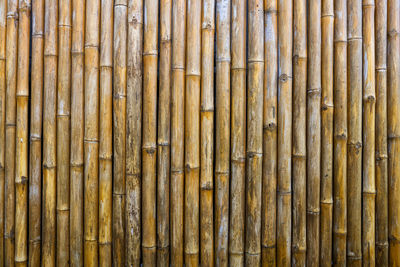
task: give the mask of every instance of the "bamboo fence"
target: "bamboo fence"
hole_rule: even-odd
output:
[[[0,0],[0,266],[236,266],[400,266],[400,0]]]

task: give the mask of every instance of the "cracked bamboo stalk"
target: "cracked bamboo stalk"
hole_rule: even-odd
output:
[[[57,190],[56,183],[56,137],[56,125],[57,103],[57,76],[58,46],[57,35],[58,13],[58,1],[45,0],[45,15],[44,72],[43,111],[43,189],[42,230],[43,239],[42,242],[42,265],[47,267],[56,266],[56,194]]]
[[[388,171],[387,122],[387,47],[387,0],[376,1],[375,18],[375,54],[376,98],[376,117],[375,128],[376,136],[375,143],[376,165],[375,169],[377,194],[376,197],[376,238],[375,242],[376,252],[376,264],[379,266],[388,266],[388,205]]]
[[[291,212],[292,195],[291,176],[291,169],[292,161],[291,157],[292,139],[292,42],[292,13],[293,9],[291,0],[280,0],[278,4],[278,47],[279,55],[278,62],[279,76],[278,91],[280,95],[278,103],[278,159],[277,198],[277,265],[282,266],[290,266],[291,252],[291,223],[292,219]]]
[[[363,208],[362,217],[362,262],[363,266],[375,266],[375,199],[376,195],[375,180],[375,102],[376,98],[375,93],[375,31],[374,27],[375,7],[375,0],[363,0],[362,7],[362,19],[363,51],[363,128],[363,152],[362,156],[363,162],[363,181],[362,188],[363,192],[362,201]]]
[[[85,117],[84,122],[84,214],[84,266],[98,266],[99,255],[98,250],[99,198],[99,57],[100,35],[100,0],[86,0],[86,7],[85,44],[85,72],[84,113]]]
[[[31,79],[31,98],[30,121],[30,136],[29,181],[29,227],[28,231],[29,235],[29,254],[28,261],[30,266],[36,267],[40,267],[41,239],[41,212],[42,168],[41,164],[42,160],[42,119],[43,97],[43,55],[44,33],[44,0],[33,1],[32,10],[32,44]]]
[[[141,223],[141,156],[142,122],[142,79],[143,25],[143,0],[129,0],[128,5],[128,45],[127,49],[128,53],[127,62],[127,98],[126,143],[126,174],[125,191],[126,195],[125,216],[125,226],[126,232],[125,236],[126,264],[129,266],[140,266],[140,245]]]
[[[321,192],[320,207],[321,211],[320,220],[320,264],[324,267],[331,266],[332,258],[332,241],[333,211],[333,139],[333,119],[334,115],[333,100],[333,64],[334,44],[333,40],[334,36],[334,0],[323,0],[321,10],[321,91],[321,170]]]
[[[85,1],[77,0],[72,0],[72,11],[74,15],[72,18],[72,32],[71,55],[71,133],[70,166],[70,262],[71,266],[83,267],[83,227],[84,221],[83,217],[84,187],[83,169],[84,161],[84,44],[85,22]]]
[[[184,115],[185,85],[185,71],[186,25],[186,0],[178,0],[173,1],[172,30],[172,77],[171,100],[171,191],[171,207],[175,207],[171,211],[171,265],[179,267],[183,266],[184,262],[183,256],[184,250],[184,173]]]
[[[112,107],[113,101],[113,82],[112,78],[113,72],[113,23],[109,23],[113,21],[113,0],[101,1],[101,17],[100,48],[100,91],[99,140],[99,266],[112,266],[112,178],[113,164],[112,160],[113,150],[112,121],[113,111]]]
[[[398,208],[400,204],[400,164],[399,160],[400,152],[400,124],[397,122],[400,117],[400,71],[399,67],[400,57],[400,16],[399,12],[400,8],[400,1],[396,0],[389,0],[387,8],[388,12],[387,16],[388,20],[387,31],[388,37],[387,66],[388,70],[387,85],[388,93],[387,102],[388,110],[388,159],[388,172],[389,192],[388,196],[389,212],[389,266],[395,266],[400,265],[400,226],[397,221],[400,219],[400,211]]]
[[[246,224],[245,265],[252,266],[258,266],[261,262],[261,237],[259,234],[261,230],[262,177],[263,127],[263,108],[264,52],[264,10],[263,1],[259,0],[252,0],[248,2],[248,66],[247,97],[247,156],[246,187]]]
[[[127,4],[127,0],[118,0],[114,2],[114,27],[113,50],[113,216],[113,240],[114,244],[113,249],[113,264],[116,266],[125,266],[125,182],[126,166],[125,162],[126,158],[126,99],[127,77],[127,13],[128,9]]]
[[[306,259],[307,235],[311,229],[306,230],[306,223],[307,215],[306,210],[307,204],[306,193],[307,195],[306,172],[306,144],[307,92],[307,1],[303,0],[297,0],[293,2],[293,29],[294,33],[293,44],[293,115],[292,126],[293,124],[292,154],[293,196],[293,217],[292,226],[293,230],[292,239],[292,260],[293,266],[306,266]]]
[[[356,0],[349,0],[347,3],[347,20],[348,42],[348,62],[347,66],[348,72],[348,126],[347,177],[347,198],[348,202],[347,217],[347,264],[350,266],[360,266],[362,258],[361,242],[362,200],[361,189],[362,191],[362,9],[361,5],[362,1]]]
[[[71,67],[71,33],[72,29],[71,18],[71,2],[68,0],[59,0],[58,40],[59,44],[58,51],[58,68],[57,91],[57,115],[56,119],[57,123],[57,150],[56,154],[57,162],[57,171],[56,169],[57,180],[57,266],[67,266],[69,263],[69,199],[70,177],[69,168],[70,146],[70,97],[71,75],[70,71]]]
[[[231,172],[230,195],[230,209],[229,240],[229,263],[233,266],[241,267],[244,266],[244,255],[245,245],[244,241],[245,235],[245,184],[246,180],[245,171],[246,149],[246,54],[246,1],[236,0],[232,0],[231,23],[231,101],[232,108],[231,123]],[[203,75],[206,75],[203,71]]]
[[[201,108],[200,112],[201,120],[200,165],[201,165],[200,176],[200,217],[200,233],[201,237],[200,244],[200,254],[202,266],[213,266],[214,262],[214,228],[213,209],[214,177],[213,173],[214,169],[214,54],[215,13],[215,0],[203,0],[202,23],[202,52],[201,71],[202,75],[201,80]]]
[[[333,167],[334,171],[333,182],[333,197],[334,201],[333,214],[333,229],[332,258],[335,266],[346,266],[346,244],[347,222],[346,215],[347,207],[346,190],[348,181],[347,178],[347,122],[347,98],[348,94],[347,89],[347,22],[346,0],[335,0],[334,5],[334,12],[335,16],[334,23],[334,63],[334,100],[334,134],[334,150]]]
[[[28,132],[29,128],[28,123],[29,93],[29,82],[30,78],[29,73],[30,34],[31,8],[30,0],[19,0],[18,16],[19,20],[18,27],[18,67],[16,95],[17,106],[16,107],[16,145],[15,160],[16,164],[15,169],[15,194],[16,198],[15,203],[15,266],[27,266],[28,262]]]
[[[7,42],[6,47],[6,68],[5,73],[6,77],[5,124],[5,166],[5,199],[4,206],[5,204],[4,240],[5,266],[10,266],[14,265],[14,244],[15,222],[15,164],[16,118],[16,98],[17,76],[17,58],[18,36],[18,0],[8,0],[7,5],[6,38]]]

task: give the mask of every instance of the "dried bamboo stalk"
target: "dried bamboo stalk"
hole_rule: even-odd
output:
[[[58,42],[57,34],[58,12],[58,5],[57,1],[45,0],[45,25],[44,64],[43,118],[43,198],[42,203],[43,207],[42,226],[42,233],[43,237],[42,246],[42,266],[56,266],[56,195],[57,191],[56,182],[56,137],[57,92]]]
[[[31,4],[30,0],[19,0],[18,15],[19,22],[18,25],[18,71],[17,78],[16,99],[17,103],[16,110],[16,141],[15,164],[15,193],[16,199],[15,206],[15,266],[27,266],[28,262],[28,132],[29,128],[28,124],[29,78],[29,68],[30,38]]]
[[[184,123],[185,77],[185,73],[186,25],[186,10],[186,0],[177,0],[173,1],[172,30],[172,77],[171,100],[171,187],[171,207],[175,207],[171,211],[171,265],[179,267],[183,266],[184,262],[183,258],[184,238],[184,155]]]
[[[281,0],[278,4],[278,27],[279,31],[278,36],[278,46],[279,56],[278,60],[279,78],[278,91],[280,95],[278,105],[278,156],[277,201],[277,266],[290,266],[291,252],[291,206],[292,198],[291,175],[291,168],[292,162],[291,158],[292,138],[292,45],[293,41],[292,32],[292,11],[293,9],[291,0]]]
[[[389,192],[388,196],[389,212],[389,266],[395,266],[400,265],[400,225],[397,223],[400,217],[400,211],[398,208],[400,204],[400,179],[399,181],[400,169],[399,159],[400,153],[400,124],[397,122],[400,117],[400,69],[398,64],[400,60],[400,15],[399,11],[400,7],[400,1],[396,0],[389,0],[387,10],[388,24],[387,28],[388,32],[388,42],[387,61],[388,75],[387,79],[388,83],[388,95],[387,99],[388,113],[388,161],[388,170]]]
[[[361,8],[362,1],[356,0],[348,0],[347,6],[348,52],[348,63],[347,67],[348,71],[348,131],[347,173],[347,198],[348,202],[347,219],[347,264],[350,266],[361,266],[362,255],[361,242],[362,200],[361,192],[362,188],[362,6]]]
[[[200,227],[200,233],[201,237],[200,244],[200,251],[201,265],[206,266],[214,266],[214,207],[213,203],[214,183],[214,177],[213,173],[214,169],[214,54],[215,12],[215,0],[203,0],[202,23],[202,44],[201,51],[202,55],[201,68],[201,108],[200,113],[201,119],[200,166],[201,164],[200,175]]]
[[[86,7],[85,44],[85,86],[84,99],[85,103],[84,114],[85,114],[84,131],[84,266],[98,266],[99,255],[98,251],[99,193],[99,103],[99,57],[100,35],[100,0],[86,0]]]
[[[113,21],[113,0],[101,1],[101,17],[100,48],[100,92],[99,149],[99,266],[112,266],[112,189],[113,183],[112,179],[113,165],[112,159],[113,149],[113,119],[112,121],[113,111],[112,107],[113,101],[113,23],[109,23]]]
[[[363,0],[362,7],[362,19],[363,51],[363,128],[363,152],[362,156],[363,162],[363,182],[362,187],[363,192],[362,203],[363,207],[362,228],[362,252],[363,258],[362,260],[363,266],[375,266],[375,199],[376,195],[375,180],[375,102],[376,98],[375,93],[375,31],[374,26],[375,4],[375,0]]]
[[[376,264],[379,266],[388,266],[388,216],[388,168],[387,125],[387,37],[387,0],[376,1],[375,18],[375,54],[376,100],[376,115],[375,128],[376,136],[375,143],[376,165],[375,169],[377,194],[376,197],[376,239],[375,243],[376,251]]]
[[[334,5],[335,18],[334,21],[334,77],[334,119],[334,152],[333,165],[334,169],[333,186],[334,199],[333,222],[333,240],[332,247],[333,261],[335,266],[346,266],[346,242],[347,224],[346,215],[347,207],[346,190],[348,181],[347,178],[347,124],[347,95],[348,97],[347,87],[347,30],[346,26],[347,22],[346,0],[335,0]]]
[[[32,44],[31,79],[31,98],[30,121],[30,138],[29,179],[29,227],[28,231],[29,235],[29,254],[28,261],[30,266],[36,267],[40,267],[41,239],[41,218],[42,166],[42,135],[43,81],[43,61],[44,27],[44,0],[33,1],[32,12]]]
[[[143,264],[149,266],[156,266],[156,163],[157,153],[156,149],[157,123],[157,84],[158,42],[158,10],[159,8],[158,1],[150,1],[148,0],[144,2],[144,35],[143,58],[143,120],[142,169],[143,173],[142,194],[142,217],[143,230],[142,249]]]
[[[126,172],[125,191],[126,195],[125,216],[125,254],[127,266],[140,266],[140,245],[141,223],[141,156],[142,122],[142,53],[143,49],[142,45],[143,37],[143,0],[130,0],[128,3],[128,45],[127,49],[128,53],[127,58],[127,102],[126,135]]]
[[[231,172],[230,195],[230,204],[229,245],[229,261],[230,265],[240,267],[244,266],[245,236],[245,187],[246,179],[245,172],[246,150],[246,55],[246,1],[236,0],[232,0],[231,23],[231,98],[232,111],[231,116]],[[204,76],[208,76],[206,73],[202,72]]]
[[[170,208],[169,203],[170,167],[170,99],[171,69],[171,30],[172,0],[162,0],[160,3],[160,44],[159,88],[158,115],[157,158],[157,246],[157,266],[169,266],[169,212]]]
[[[261,262],[261,237],[259,233],[261,232],[262,173],[263,131],[263,92],[264,52],[264,18],[263,1],[259,0],[253,0],[248,2],[248,61],[247,108],[247,159],[246,188],[246,224],[245,265],[252,266],[258,266]]]
[[[77,0],[72,0],[72,11],[74,15],[72,18],[72,32],[71,55],[71,133],[70,166],[70,262],[71,266],[83,267],[83,228],[84,220],[83,216],[84,182],[83,174],[84,156],[84,65],[84,45],[85,23],[85,1]]]
[[[126,166],[125,162],[126,158],[126,98],[127,76],[127,13],[127,0],[118,0],[114,2],[114,26],[113,82],[113,172],[114,182],[113,191],[113,240],[114,244],[113,249],[113,264],[116,266],[125,266],[125,225],[125,182]]]
[[[321,99],[321,178],[321,190],[320,207],[321,211],[320,220],[320,264],[324,267],[331,266],[332,258],[332,237],[333,215],[333,126],[333,119],[334,115],[333,100],[333,75],[334,33],[334,0],[323,0],[321,10]]]
[[[5,209],[4,240],[5,266],[10,266],[14,265],[14,244],[15,222],[15,152],[16,130],[16,98],[17,76],[18,21],[18,0],[8,0],[7,5],[6,38],[7,42],[6,47],[6,86],[5,137],[5,203],[4,201]]]

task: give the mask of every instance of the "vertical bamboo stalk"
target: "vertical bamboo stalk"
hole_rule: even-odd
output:
[[[42,188],[41,184],[42,174],[41,164],[42,156],[42,135],[43,79],[43,55],[44,33],[44,0],[33,1],[32,12],[32,49],[31,78],[31,87],[30,132],[29,185],[29,227],[28,231],[29,235],[29,256],[28,261],[31,267],[40,267],[41,237],[41,192]]]
[[[14,244],[15,222],[15,159],[16,123],[16,98],[17,76],[17,59],[18,37],[18,0],[8,0],[7,5],[6,38],[7,42],[6,47],[6,94],[5,135],[5,213],[4,240],[5,266],[10,266],[14,265]]]
[[[172,58],[172,78],[171,101],[171,192],[171,207],[175,207],[171,211],[171,266],[183,266],[184,230],[184,148],[184,121],[185,79],[186,67],[185,63],[186,33],[186,13],[186,0],[177,0],[173,2],[173,13],[172,17],[173,21],[172,48],[173,53]]]
[[[279,94],[278,109],[278,159],[277,214],[277,266],[290,266],[291,252],[291,205],[292,199],[291,174],[292,122],[292,42],[292,0],[279,0],[278,7],[278,27],[279,31],[278,36],[278,46],[279,56],[278,61],[279,77],[278,90]]]
[[[312,228],[306,230],[307,212],[307,199],[308,185],[306,182],[306,170],[307,166],[306,157],[306,140],[307,127],[306,121],[307,116],[306,112],[307,108],[307,15],[307,1],[301,0],[297,0],[293,2],[293,29],[294,33],[293,44],[293,117],[292,123],[293,127],[292,152],[293,198],[293,217],[292,226],[293,230],[292,237],[292,260],[293,266],[306,266],[306,256],[307,241],[307,235]],[[312,261],[313,265],[316,262]]]
[[[144,35],[143,58],[143,134],[142,154],[143,166],[142,202],[143,214],[142,212],[143,236],[142,242],[143,264],[146,266],[156,266],[156,161],[157,153],[156,149],[157,121],[157,88],[158,32],[158,1],[146,0],[144,4]]]
[[[397,122],[400,117],[400,70],[399,66],[400,58],[400,16],[399,12],[400,6],[400,1],[396,0],[388,0],[388,24],[387,28],[388,32],[388,49],[387,53],[388,81],[388,132],[388,170],[389,192],[388,198],[389,210],[389,266],[395,266],[400,265],[400,225],[397,223],[400,217],[400,211],[398,208],[400,204],[400,166],[399,162],[400,152],[400,124]]]
[[[200,247],[200,251],[201,264],[204,266],[214,266],[214,207],[213,203],[214,183],[214,177],[213,173],[214,169],[214,54],[215,11],[215,0],[203,0],[202,21],[202,39],[201,84],[201,123],[200,162],[201,167],[200,174],[200,207],[200,230],[201,234]]]
[[[375,0],[363,0],[362,7],[362,14],[363,56],[363,145],[363,182],[362,186],[363,190],[363,196],[362,203],[363,207],[362,232],[362,244],[363,266],[375,266],[375,199],[376,195],[375,180],[375,99],[375,33],[374,24]]]
[[[29,69],[30,37],[31,5],[30,0],[19,0],[18,16],[19,20],[18,27],[18,69],[17,80],[16,99],[17,103],[16,110],[16,148],[15,186],[16,204],[15,217],[15,266],[27,266],[28,260],[28,183],[28,118],[29,84]]]
[[[58,12],[58,5],[57,1],[45,0],[45,33],[44,56],[44,84],[43,103],[44,105],[43,118],[43,198],[42,202],[43,206],[42,227],[43,238],[42,245],[42,266],[55,266],[56,264],[56,171],[56,125],[57,103],[57,76],[58,42],[57,34]]]
[[[171,69],[171,15],[172,0],[162,0],[160,3],[160,52],[159,87],[158,131],[157,144],[157,206],[157,266],[169,266],[169,209],[170,211],[169,200],[170,170],[170,99]]]
[[[86,1],[78,0],[73,0],[72,3],[72,32],[71,55],[71,127],[70,172],[70,262],[71,266],[83,267],[83,226],[84,222],[83,218],[84,188],[83,169],[84,159],[84,67],[84,44],[85,22],[85,6]]]
[[[232,0],[231,23],[231,55],[232,59],[231,64],[231,103],[232,107],[231,120],[231,172],[230,195],[230,211],[229,240],[229,261],[230,265],[240,267],[244,266],[245,236],[245,185],[246,179],[245,172],[246,150],[246,55],[246,1],[236,0]],[[203,72],[203,76],[208,75]]]
[[[57,184],[57,266],[67,266],[69,263],[69,199],[70,177],[69,168],[70,146],[70,97],[71,75],[70,71],[71,67],[71,57],[70,53],[71,49],[71,2],[68,0],[59,0],[58,40],[59,38],[57,95]]]
[[[187,43],[186,58],[185,110],[185,207],[184,224],[185,232],[184,236],[185,242],[184,246],[185,258],[185,266],[198,266],[199,260],[199,184],[200,150],[200,78],[201,74],[200,70],[201,66],[201,0],[189,0],[187,3],[187,11],[188,15],[187,22],[187,30],[186,39]]]
[[[387,64],[387,0],[376,1],[375,18],[375,54],[376,100],[376,117],[375,130],[376,134],[375,145],[376,165],[375,169],[377,194],[376,197],[376,240],[375,244],[376,248],[376,265],[385,267],[388,266],[388,190],[388,164],[387,157],[388,157],[387,144]]]
[[[347,264],[350,266],[361,266],[362,255],[361,246],[361,240],[362,202],[361,192],[362,188],[362,6],[361,8],[362,1],[356,0],[348,0],[347,6],[348,52],[348,115],[349,119],[348,124],[348,147],[347,158],[348,162],[347,166],[347,198],[348,202],[347,219]]]
[[[334,169],[333,186],[334,197],[333,224],[333,242],[332,246],[333,262],[335,266],[346,266],[346,244],[347,222],[346,216],[347,206],[346,192],[348,180],[347,179],[347,117],[347,52],[347,21],[346,0],[335,0],[334,5],[335,18],[334,21],[334,86],[334,128],[334,152],[333,165]]]
[[[130,0],[128,3],[128,45],[127,49],[128,53],[127,60],[127,107],[126,130],[126,187],[125,191],[126,195],[125,226],[126,232],[125,236],[126,262],[126,266],[140,266],[140,260],[141,209],[141,154],[142,128],[142,77],[143,27],[143,0]]]
[[[228,249],[229,217],[229,182],[230,174],[229,170],[230,154],[230,66],[231,59],[230,46],[230,24],[231,4],[231,0],[217,0],[216,3],[216,93],[216,143],[215,169],[215,239],[215,253],[217,266],[228,266]]]
[[[262,173],[262,155],[263,149],[262,145],[263,113],[263,92],[264,52],[264,18],[263,1],[259,0],[253,0],[248,2],[248,68],[247,101],[247,159],[246,188],[246,240],[245,249],[246,253],[245,260],[245,264],[251,266],[258,266],[261,262],[261,237],[259,233],[261,232],[261,217]]]
[[[86,0],[86,7],[85,47],[85,90],[84,97],[85,105],[84,114],[85,112],[84,133],[84,266],[98,266],[98,241],[99,183],[98,179],[99,177],[99,120],[99,56],[100,34],[100,0]]]
[[[321,99],[321,177],[321,190],[320,207],[321,211],[320,224],[320,264],[324,267],[331,266],[332,258],[332,241],[333,211],[333,154],[333,119],[334,115],[333,100],[333,77],[334,31],[334,0],[323,0],[321,10]]]
[[[113,166],[112,162],[113,146],[113,137],[112,132],[113,122],[112,118],[113,112],[112,106],[113,102],[113,79],[113,23],[109,23],[113,21],[113,0],[101,1],[101,17],[100,50],[100,115],[99,128],[100,132],[99,143],[99,266],[112,266],[112,176]]]
[[[118,0],[114,2],[114,37],[113,92],[113,150],[114,148],[113,163],[114,166],[113,171],[114,180],[113,193],[114,197],[113,206],[113,238],[114,244],[113,248],[114,256],[113,264],[116,266],[125,266],[125,231],[125,179],[126,141],[126,97],[127,75],[127,9],[127,0]]]

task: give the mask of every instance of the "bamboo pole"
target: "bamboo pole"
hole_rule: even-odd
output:
[[[57,74],[58,42],[57,34],[58,12],[58,5],[57,1],[53,1],[45,0],[45,33],[44,56],[44,68],[43,119],[43,198],[42,202],[43,206],[42,227],[43,240],[42,243],[42,266],[55,266],[56,264],[56,171],[56,124],[57,102]]]
[[[184,238],[184,156],[184,121],[185,79],[186,67],[185,63],[186,35],[186,20],[186,0],[177,0],[173,2],[172,28],[173,26],[172,43],[172,77],[171,100],[171,191],[171,207],[175,207],[171,211],[171,265],[179,267],[183,266],[184,262],[183,258]]]
[[[171,64],[171,22],[172,0],[162,0],[160,3],[160,42],[159,91],[158,126],[157,149],[158,158],[157,159],[157,247],[157,266],[169,266],[169,212],[170,208],[169,203],[170,167],[170,104]]]
[[[253,0],[248,2],[248,68],[247,101],[247,159],[246,188],[246,240],[245,249],[246,253],[245,260],[245,264],[251,266],[258,266],[261,262],[261,237],[259,234],[261,231],[261,217],[262,173],[262,151],[263,99],[263,83],[264,61],[264,37],[263,33],[264,19],[263,1],[259,0]]]
[[[228,249],[229,217],[229,189],[230,169],[229,165],[230,159],[230,95],[230,64],[231,62],[230,39],[231,0],[217,0],[216,3],[216,88],[216,131],[215,180],[215,257],[217,266],[228,266]]]
[[[83,227],[84,221],[83,217],[84,189],[83,167],[84,161],[84,79],[84,45],[85,23],[85,1],[77,0],[72,0],[72,11],[74,15],[72,18],[72,32],[71,55],[71,126],[70,185],[70,262],[71,266],[83,267]]]
[[[200,202],[200,233],[201,237],[200,244],[200,257],[202,266],[214,266],[214,208],[213,202],[214,184],[214,177],[213,173],[214,169],[214,56],[215,10],[215,0],[203,0],[202,21],[202,44],[201,51],[202,55],[201,68],[201,107],[200,114],[201,118],[200,167]]]
[[[141,209],[141,158],[142,120],[142,81],[143,23],[143,0],[130,0],[128,3],[128,45],[127,49],[128,53],[127,62],[127,107],[126,130],[126,195],[125,226],[126,232],[125,236],[126,262],[127,266],[140,266],[140,260]]]
[[[398,0],[388,0],[388,24],[387,28],[388,32],[388,42],[387,61],[388,75],[387,79],[388,83],[388,104],[388,153],[388,170],[389,192],[388,196],[389,212],[389,266],[395,266],[400,265],[400,225],[397,223],[400,217],[400,211],[398,208],[400,204],[400,193],[399,195],[400,185],[399,181],[400,169],[399,159],[400,153],[400,124],[397,123],[400,116],[399,102],[400,100],[400,69],[398,64],[400,60],[400,13],[399,15],[400,3]]]
[[[40,267],[41,239],[41,211],[42,171],[41,167],[42,157],[42,124],[43,90],[43,55],[44,33],[44,0],[33,1],[32,12],[32,43],[31,84],[30,134],[29,183],[29,227],[28,231],[29,235],[29,254],[28,261],[30,266],[36,267]]]
[[[347,206],[346,191],[348,182],[347,177],[347,124],[347,96],[349,95],[347,91],[347,30],[346,26],[347,22],[346,0],[335,0],[334,5],[335,18],[334,23],[334,89],[334,122],[334,152],[333,165],[334,169],[333,186],[334,197],[333,224],[333,242],[332,247],[333,261],[335,266],[346,266],[346,244],[347,222],[346,216]]]
[[[363,44],[363,145],[363,153],[362,157],[363,161],[363,196],[362,203],[363,207],[362,232],[362,252],[363,258],[362,260],[363,266],[375,266],[375,199],[376,195],[375,180],[375,102],[376,98],[375,93],[375,31],[374,26],[375,4],[375,0],[363,0],[362,7],[362,14],[363,22],[362,26]]]
[[[5,135],[5,204],[4,246],[5,260],[5,266],[10,266],[14,265],[14,244],[15,222],[15,160],[16,122],[16,98],[17,76],[17,62],[18,34],[18,0],[8,0],[7,5],[6,38],[7,42],[6,47],[6,94]]]
[[[347,264],[350,266],[360,266],[362,261],[361,240],[362,202],[361,190],[362,184],[362,12],[361,1],[357,0],[349,0],[347,3],[347,9],[348,49],[348,118],[349,116],[348,126],[347,179],[347,198],[348,202],[347,219]]]
[[[58,41],[59,39],[58,64],[57,97],[57,165],[57,230],[57,266],[67,266],[69,263],[69,199],[70,177],[69,168],[70,146],[70,97],[71,75],[70,71],[71,67],[71,29],[72,25],[71,20],[71,2],[68,0],[59,0]]]
[[[127,0],[118,0],[114,2],[114,28],[113,81],[113,170],[114,182],[113,191],[114,198],[113,201],[113,239],[114,243],[113,250],[114,255],[113,264],[116,266],[125,266],[125,225],[125,180],[126,166],[125,162],[126,158],[126,98],[127,76],[127,9]]]
[[[101,1],[101,17],[100,48],[100,95],[99,146],[99,266],[112,266],[112,187],[113,183],[112,178],[113,164],[112,160],[113,148],[112,121],[113,111],[112,107],[113,101],[113,82],[112,78],[113,74],[113,24],[109,22],[113,21],[113,0]]]
[[[246,1],[236,0],[232,0],[231,23],[231,98],[232,111],[231,116],[231,172],[230,195],[230,209],[229,240],[229,261],[230,265],[240,267],[244,266],[244,255],[245,245],[244,241],[245,235],[245,185],[246,179],[245,172],[246,150],[246,55]],[[208,75],[203,72],[203,77]]]
[[[291,205],[292,199],[291,174],[292,118],[292,45],[292,1],[288,0],[283,0],[278,2],[278,27],[279,31],[278,36],[278,46],[279,56],[278,60],[279,78],[278,91],[280,94],[278,105],[278,158],[277,199],[277,266],[290,266],[291,253],[290,249],[291,239]]]
[[[85,47],[85,89],[84,98],[85,104],[84,115],[85,113],[84,132],[84,266],[98,266],[98,241],[99,185],[99,113],[99,56],[100,34],[100,0],[87,0],[86,5]]]
[[[306,266],[306,250],[308,243],[307,235],[313,229],[309,228],[306,232],[307,208],[307,200],[308,184],[306,184],[306,170],[307,166],[306,157],[306,149],[307,141],[306,136],[307,130],[306,126],[307,94],[307,1],[301,0],[293,1],[293,27],[294,35],[293,42],[294,46],[293,51],[293,118],[292,122],[293,128],[292,150],[293,186],[293,217],[292,226],[293,230],[292,239],[292,258],[293,266]],[[315,260],[311,262],[315,265]],[[310,69],[311,73],[314,70]]]
[[[185,203],[184,226],[185,230],[184,239],[185,266],[198,266],[199,258],[199,195],[200,139],[200,95],[201,63],[201,0],[189,0],[187,3],[187,30],[186,39],[187,43],[186,60],[185,109],[185,134],[184,138],[185,142]]]
[[[376,137],[375,141],[376,165],[375,169],[377,194],[376,197],[376,240],[375,244],[376,250],[376,264],[379,266],[388,266],[388,200],[387,198],[388,194],[388,164],[387,157],[388,157],[387,144],[387,64],[387,0],[376,1],[375,18],[375,57],[376,97],[376,116],[375,127]]]
[[[142,166],[143,170],[142,199],[142,206],[143,210],[142,215],[143,232],[142,247],[143,266],[156,266],[156,163],[157,153],[156,149],[157,121],[157,83],[158,27],[158,12],[159,6],[157,1],[146,0],[144,3],[144,35],[143,58],[143,123]]]
[[[320,207],[321,211],[320,220],[320,265],[324,267],[331,266],[332,258],[332,237],[333,215],[333,126],[334,113],[333,102],[333,75],[334,33],[334,0],[323,0],[321,10],[321,99],[321,178],[321,190]]]

